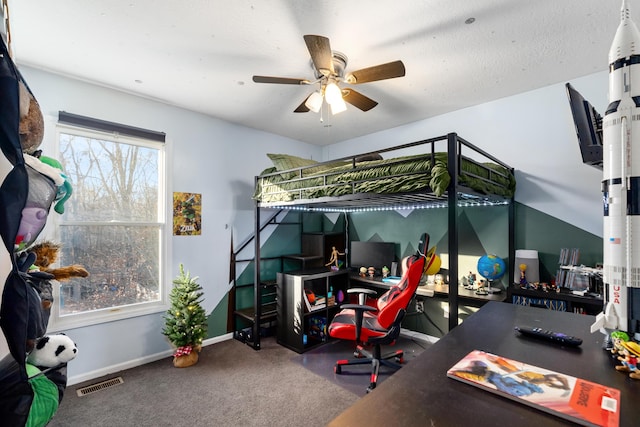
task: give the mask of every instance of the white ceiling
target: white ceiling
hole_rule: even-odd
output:
[[[620,18],[621,0],[351,0],[347,1],[263,0],[105,0],[9,0],[12,46],[15,62],[111,87],[243,125],[314,144],[325,145],[557,83],[608,69],[608,51]],[[357,91],[379,102],[377,107],[365,113],[349,105],[347,111],[335,116],[310,113],[294,114],[293,110],[316,88],[311,86],[260,84],[251,81],[254,74],[272,76],[314,79],[308,51],[302,36],[309,33],[329,37],[332,49],[348,55],[347,72],[400,59],[407,69],[405,77],[357,85]],[[640,24],[640,2],[630,0],[632,16]],[[472,24],[464,24],[468,18],[476,18]]]

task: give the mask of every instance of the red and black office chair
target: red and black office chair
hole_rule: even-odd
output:
[[[357,345],[354,359],[338,360],[334,368],[335,373],[341,374],[344,366],[351,365],[370,364],[372,371],[367,392],[373,390],[376,386],[380,363],[396,369],[400,368],[403,361],[403,350],[398,350],[382,356],[380,346],[392,344],[399,336],[402,322],[408,306],[414,296],[424,269],[429,237],[426,233],[421,237],[416,254],[405,258],[403,262],[403,273],[399,283],[377,299],[375,307],[365,304],[365,294],[376,293],[368,289],[351,288],[348,293],[357,293],[359,297],[359,304],[342,304],[342,309],[333,319],[328,329],[329,336],[339,339],[355,341]],[[364,347],[372,347],[371,351],[367,351]]]

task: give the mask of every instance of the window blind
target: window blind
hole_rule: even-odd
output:
[[[166,135],[165,133],[131,126],[79,115],[70,113],[63,111],[59,111],[59,123],[67,124],[96,130],[116,133],[127,136],[147,139],[164,143]]]

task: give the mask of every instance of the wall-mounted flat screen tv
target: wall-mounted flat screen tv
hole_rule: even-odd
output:
[[[602,138],[602,117],[595,109],[570,83],[566,83],[567,94],[572,113],[577,135],[583,163],[602,169],[603,155]]]

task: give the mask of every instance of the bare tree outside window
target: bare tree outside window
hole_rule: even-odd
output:
[[[59,133],[60,159],[65,173],[73,186],[73,194],[65,205],[65,212],[60,219],[61,265],[82,264],[90,273],[89,277],[62,283],[58,300],[60,316],[117,308],[161,300],[161,258],[163,239],[162,206],[162,146],[155,143],[124,138],[93,136],[79,133]]]

